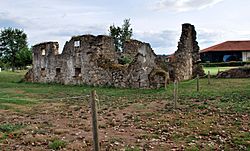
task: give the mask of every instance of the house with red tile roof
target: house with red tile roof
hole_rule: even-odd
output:
[[[228,41],[209,47],[204,49],[200,51],[200,57],[203,63],[204,62],[220,62],[239,61],[250,61],[250,40],[247,40],[243,41]]]

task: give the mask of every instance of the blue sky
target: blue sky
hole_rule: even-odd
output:
[[[101,34],[108,34],[108,29],[111,24],[122,25],[124,18],[130,18],[134,33],[133,38],[150,43],[157,54],[169,54],[174,52],[177,48],[178,41],[181,33],[181,24],[188,23],[195,25],[198,34],[197,39],[201,49],[228,40],[245,40],[250,38],[250,24],[249,20],[250,16],[250,0],[128,0],[124,1],[112,0],[42,0],[0,0],[0,28],[11,27],[23,29],[28,35],[28,41],[30,45],[46,41],[59,41],[61,50],[66,41],[70,39],[72,35],[92,34],[96,35]]]

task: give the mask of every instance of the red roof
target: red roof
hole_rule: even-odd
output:
[[[218,51],[250,51],[250,40],[245,40],[247,41],[228,41],[212,46],[204,49],[200,51],[201,53],[205,52]]]

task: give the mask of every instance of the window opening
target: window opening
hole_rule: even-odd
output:
[[[75,68],[75,75],[76,77],[80,77],[81,75],[81,68]]]
[[[46,50],[44,48],[40,51],[42,51],[42,55],[43,57],[46,53]]]
[[[61,69],[60,68],[56,68],[56,76],[60,75],[61,71]]]
[[[79,41],[74,41],[74,47],[80,47],[80,41],[78,40]]]
[[[41,68],[41,76],[44,77],[46,76],[45,68]]]

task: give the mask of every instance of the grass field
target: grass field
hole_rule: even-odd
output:
[[[128,151],[145,150],[241,150],[250,150],[250,79],[211,79],[211,85],[207,85],[207,79],[200,79],[200,92],[196,92],[196,80],[187,81],[179,83],[179,93],[177,109],[173,109],[173,84],[168,85],[166,90],[162,88],[157,90],[129,89],[82,86],[68,86],[56,84],[36,84],[20,82],[25,72],[16,73],[8,72],[0,72],[0,150],[91,150],[92,144],[91,120],[88,100],[91,90],[96,89],[100,104],[98,113],[99,117],[99,131],[101,146],[101,150],[124,150]]]
[[[237,66],[233,67],[204,67],[204,70],[207,75],[209,70],[210,72],[210,74],[213,75],[218,75],[216,74],[220,71],[223,71],[235,68],[239,68]]]

